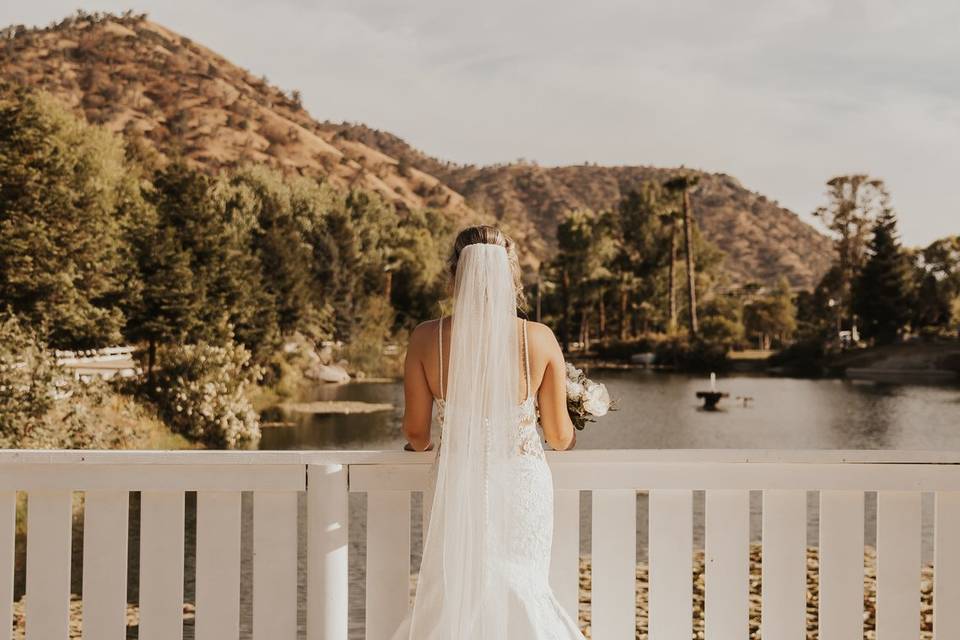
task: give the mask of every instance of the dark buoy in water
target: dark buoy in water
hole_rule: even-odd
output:
[[[704,401],[703,409],[709,411],[713,411],[717,410],[719,401],[723,398],[728,397],[728,393],[718,391],[716,387],[716,373],[710,373],[710,391],[700,391],[696,392],[696,397]]]

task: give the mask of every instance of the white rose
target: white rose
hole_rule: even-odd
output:
[[[566,363],[566,374],[568,378],[572,380],[578,380],[582,373],[581,369],[577,368],[571,363]]]
[[[568,379],[566,382],[566,391],[567,397],[575,400],[579,400],[583,396],[585,389],[583,385],[577,381]]]
[[[584,399],[584,408],[592,415],[598,417],[605,415],[608,411],[610,406],[610,400],[608,392],[604,384],[589,382],[585,390]]]

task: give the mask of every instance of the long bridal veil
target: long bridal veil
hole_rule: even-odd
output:
[[[462,249],[455,278],[449,371],[436,484],[431,518],[425,541],[418,594],[411,621],[411,638],[419,628],[435,630],[429,636],[449,640],[499,640],[508,637],[507,568],[504,553],[509,523],[507,505],[512,487],[508,464],[516,421],[519,370],[515,290],[506,250],[500,245],[472,244]],[[430,591],[432,597],[421,597],[420,590]]]

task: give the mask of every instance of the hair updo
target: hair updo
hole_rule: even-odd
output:
[[[518,310],[525,311],[527,306],[522,284],[521,271],[515,242],[499,228],[487,225],[478,225],[465,228],[459,232],[454,242],[452,251],[448,260],[448,269],[451,282],[455,280],[461,253],[465,247],[475,244],[488,244],[501,246],[505,248],[510,268],[513,278]]]

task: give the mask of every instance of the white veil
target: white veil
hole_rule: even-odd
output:
[[[436,484],[431,519],[424,546],[420,588],[443,601],[438,620],[417,620],[438,615],[434,605],[423,611],[415,604],[411,628],[433,628],[430,638],[446,640],[501,640],[507,637],[506,579],[504,550],[507,542],[511,480],[506,466],[515,439],[519,362],[514,281],[505,248],[496,244],[472,244],[461,250],[455,280],[449,371]],[[435,598],[420,598],[416,602],[436,602]]]

